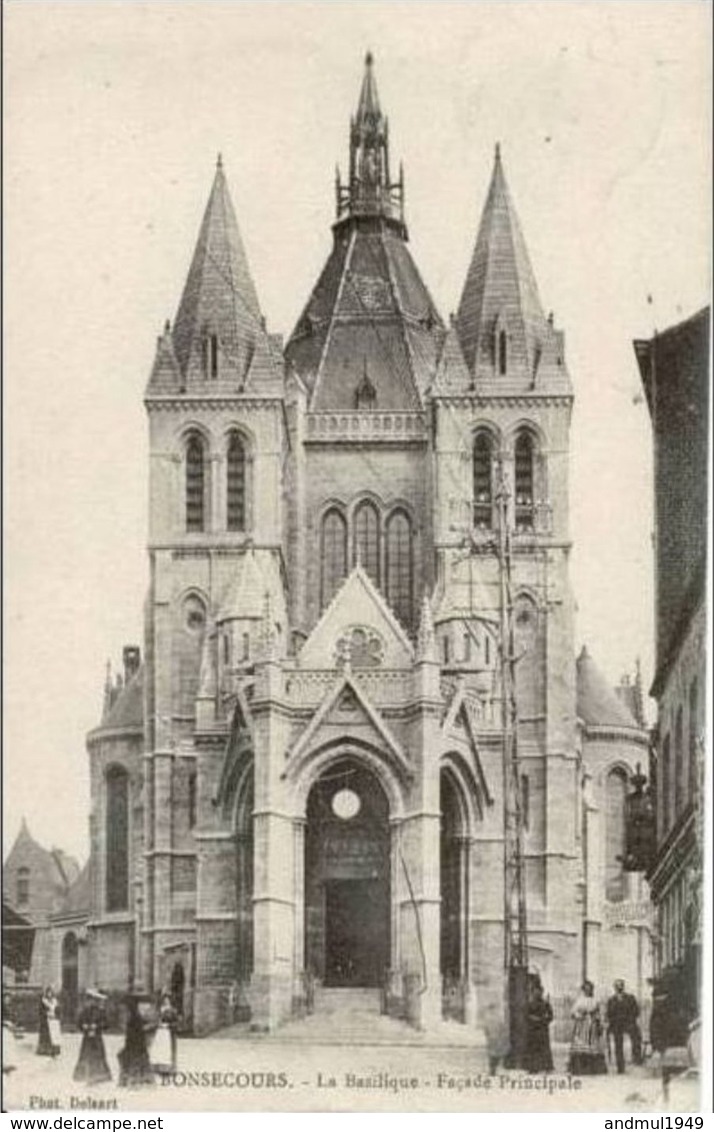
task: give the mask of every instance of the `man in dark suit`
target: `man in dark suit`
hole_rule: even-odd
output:
[[[635,997],[625,991],[625,980],[616,980],[614,984],[614,993],[607,1002],[607,1016],[608,1028],[614,1039],[615,1055],[618,1075],[625,1072],[625,1064],[623,1044],[624,1036],[629,1035],[633,1062],[638,1065],[642,1063],[642,1040],[638,1022],[639,1006]]]

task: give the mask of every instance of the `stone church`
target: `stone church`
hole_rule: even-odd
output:
[[[335,183],[336,214],[324,267],[286,344],[266,328],[220,158],[175,320],[163,328],[145,395],[150,434],[149,580],[143,649],[126,648],[123,676],[107,683],[102,723],[88,736],[92,794],[89,910],[83,940],[85,978],[107,989],[171,987],[198,1034],[240,1019],[266,1030],[315,1007],[332,988],[374,988],[374,1008],[427,1028],[445,1015],[472,1026],[504,994],[503,579],[494,539],[504,490],[511,547],[510,603],[516,655],[517,733],[529,959],[555,1003],[568,1000],[586,973],[602,989],[618,974],[642,991],[650,939],[642,877],[622,871],[625,801],[637,763],[647,764],[647,735],[627,696],[610,689],[585,651],[576,662],[569,576],[569,433],[573,396],[562,333],[544,309],[498,151],[457,314],[444,322],[409,251],[402,168],[396,173],[369,55],[349,131],[349,171]]]

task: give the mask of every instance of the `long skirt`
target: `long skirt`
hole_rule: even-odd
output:
[[[567,1069],[569,1073],[578,1076],[602,1074],[608,1073],[605,1055],[602,1045],[602,1034],[599,1020],[586,1016],[576,1020],[570,1049]]]
[[[101,1034],[85,1034],[82,1039],[78,1061],[73,1074],[73,1080],[90,1084],[111,1080],[112,1076],[107,1062],[104,1044]]]
[[[54,1052],[50,1033],[50,1029],[47,1015],[44,1010],[40,1013],[39,1026],[38,1043],[36,1049],[36,1054],[40,1056],[54,1056]]]
[[[50,1040],[53,1056],[58,1055],[61,1049],[61,1029],[60,1020],[56,1017],[48,1018],[48,1024]]]
[[[176,1039],[171,1027],[165,1024],[160,1024],[157,1030],[151,1047],[150,1056],[152,1065],[158,1073],[172,1073],[176,1067]]]

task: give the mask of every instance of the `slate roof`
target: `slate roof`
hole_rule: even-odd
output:
[[[506,331],[508,347],[507,375],[530,383],[546,368],[567,380],[564,365],[562,336],[544,315],[536,281],[519,221],[506,180],[498,145],[492,177],[456,319],[463,354],[468,370],[478,378],[497,378],[496,336],[501,328]]]
[[[143,694],[144,682],[144,669],[142,665],[130,681],[120,692],[109,710],[102,719],[101,728],[142,728],[144,721]]]
[[[642,731],[638,723],[599,670],[584,646],[577,660],[577,674],[576,691],[577,715],[587,727],[622,727]]]
[[[232,391],[258,383],[263,390],[267,381],[281,381],[282,365],[278,350],[267,333],[220,157],[173,329],[167,326],[158,343],[157,355],[149,385],[152,392],[173,390],[177,383],[183,386],[211,381],[213,390],[220,393],[227,385]],[[215,377],[207,372],[207,339],[214,334],[219,344],[219,368]]]
[[[310,408],[314,411],[355,409],[355,393],[366,367],[376,391],[375,410],[418,411],[421,407],[421,396],[433,378],[444,332],[442,320],[402,237],[387,220],[354,217],[336,231],[333,250],[286,347],[286,357],[301,376],[311,395]]]

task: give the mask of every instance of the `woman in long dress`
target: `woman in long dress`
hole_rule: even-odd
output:
[[[38,1044],[35,1053],[40,1056],[48,1056],[53,1058],[59,1055],[61,1046],[59,1022],[57,1015],[57,1000],[52,987],[48,985],[41,995],[39,1005],[39,1027]]]
[[[118,1056],[120,1067],[119,1086],[129,1087],[152,1083],[154,1078],[149,1059],[145,1024],[139,1010],[139,998],[131,993],[126,1000],[128,1009],[124,1045]]]
[[[169,991],[165,989],[161,994],[159,1005],[159,1023],[151,1050],[151,1059],[153,1068],[158,1074],[167,1075],[174,1072],[176,1068],[176,1055],[177,1047],[176,1028],[178,1020],[178,1016]]]
[[[551,1072],[554,1067],[550,1043],[549,1028],[553,1018],[553,1011],[548,999],[544,994],[542,985],[539,980],[532,983],[529,994],[527,1014],[527,1068],[529,1072]]]
[[[90,1084],[111,1080],[112,1076],[107,1062],[102,1031],[106,1028],[106,1020],[103,1007],[106,997],[100,991],[92,989],[86,992],[86,1002],[77,1019],[82,1036],[78,1061],[73,1074],[73,1081]]]
[[[603,1046],[603,1029],[599,1005],[594,996],[594,985],[587,979],[582,985],[581,990],[573,1006],[572,1013],[574,1024],[568,1063],[568,1072],[574,1075],[590,1075],[606,1073],[607,1069],[605,1054]]]

